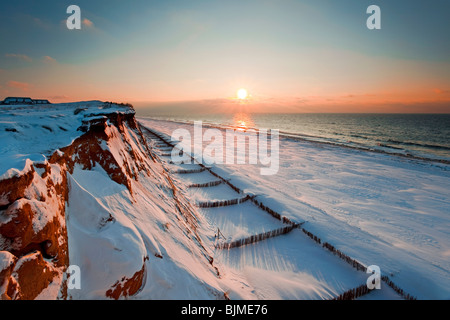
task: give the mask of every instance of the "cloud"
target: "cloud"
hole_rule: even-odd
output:
[[[433,89],[433,91],[437,94],[446,94],[450,93],[450,90],[445,90],[437,88]]]
[[[66,100],[70,98],[69,96],[63,95],[56,95],[54,96],[50,96],[49,99],[52,100]]]
[[[6,56],[5,57],[9,58],[13,58],[29,62],[33,61],[32,60],[29,56],[22,54],[16,54],[8,53],[4,55]]]
[[[7,83],[7,87],[17,89],[19,89],[23,91],[28,91],[31,86],[29,83],[14,81],[13,82],[12,80]]]
[[[38,27],[46,30],[50,30],[52,27],[52,26],[49,22],[45,21],[42,20],[36,17],[31,17],[30,15],[30,18],[34,24],[34,25]]]
[[[57,60],[49,56],[44,56],[43,59],[44,62],[47,63],[57,63]]]
[[[98,31],[98,30],[92,21],[86,18],[85,18],[81,20],[81,30]],[[67,20],[65,19],[60,21],[60,28],[67,30]]]
[[[90,20],[86,18],[82,20],[82,24],[86,27],[88,28],[92,28],[94,27],[94,23]]]

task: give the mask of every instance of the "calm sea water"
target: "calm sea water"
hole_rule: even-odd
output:
[[[262,129],[278,129],[283,135],[356,147],[366,149],[374,149],[386,152],[406,154],[418,157],[450,161],[450,114],[246,114],[242,113],[232,114],[209,114],[163,115],[153,116],[149,110],[142,109],[138,111],[138,115],[155,119],[189,122],[200,120],[206,123],[218,126],[235,126]]]

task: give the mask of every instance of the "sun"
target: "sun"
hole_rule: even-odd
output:
[[[237,91],[237,96],[239,99],[244,100],[248,97],[248,93],[246,89],[242,88]]]

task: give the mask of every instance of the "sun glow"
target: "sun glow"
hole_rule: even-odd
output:
[[[237,95],[239,99],[243,100],[247,99],[248,95],[248,93],[246,89],[242,88],[237,91]]]
[[[234,126],[234,130],[239,131],[245,132],[254,126],[254,123],[249,114],[241,112],[234,114],[233,118]]]

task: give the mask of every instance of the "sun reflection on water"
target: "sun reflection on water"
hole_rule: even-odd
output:
[[[249,129],[254,127],[254,123],[250,115],[246,113],[241,112],[239,113],[234,114],[233,119],[233,126],[235,130],[246,132]]]

